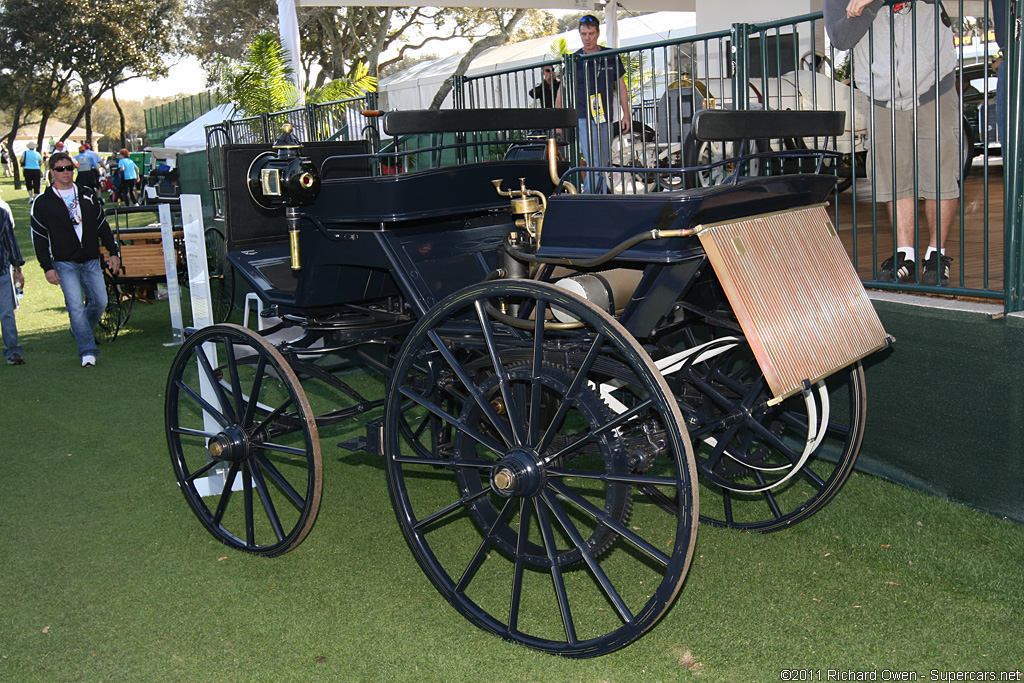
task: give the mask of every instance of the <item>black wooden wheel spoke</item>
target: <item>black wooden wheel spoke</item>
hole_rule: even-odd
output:
[[[305,501],[302,496],[282,474],[276,466],[262,453],[256,452],[253,457],[260,467],[280,488],[295,508],[300,509],[305,505]]]
[[[306,452],[304,449],[275,443],[266,441],[257,441],[252,442],[252,446],[259,449],[284,453],[292,455],[305,456]]]
[[[252,478],[249,464],[244,462],[242,466],[243,486],[243,493],[245,522],[246,544],[250,546],[256,546],[256,541],[254,510],[254,505],[252,485]]]
[[[676,486],[677,480],[673,478],[649,475],[626,473],[599,473],[561,468],[549,468],[546,473],[551,477],[590,479],[605,482],[632,484],[641,484],[661,486]]]
[[[494,428],[499,432],[507,447],[512,445],[514,441],[504,422],[498,415],[479,387],[472,379],[466,369],[458,361],[440,338],[437,333],[430,333],[431,340],[449,366],[466,388],[472,398]]]
[[[401,388],[401,393],[444,420],[450,425],[499,455],[506,450],[501,445],[469,426],[462,420],[455,417],[434,403],[406,388]]]
[[[546,303],[542,300],[537,302],[533,331],[532,363],[531,382],[529,428],[527,434],[527,443],[534,444],[540,435],[541,411],[541,393],[543,388],[542,367],[545,338],[544,322],[546,315]]]
[[[518,621],[523,584],[525,566],[526,546],[528,542],[530,523],[530,515],[533,509],[532,504],[525,499],[520,499],[519,505],[520,519],[514,565],[508,617],[508,628],[511,633],[516,633],[518,629]]]
[[[283,416],[286,409],[293,404],[294,397],[290,396],[282,402],[265,418],[252,430],[255,434],[264,431],[271,424],[277,421]]]
[[[544,502],[553,514],[572,542],[580,552],[598,584],[615,608],[623,623],[628,623],[633,619],[633,615],[605,572],[595,558],[589,551],[584,540],[576,527],[557,501],[550,493],[545,492],[542,496]]]
[[[482,302],[478,300],[474,302],[474,306],[491,363],[498,380],[498,385],[505,407],[512,432],[513,445],[524,445],[527,436],[522,432],[522,426],[519,420],[517,406],[510,389],[508,376],[498,354],[498,346],[490,320]]]
[[[456,592],[464,592],[486,557],[488,551],[493,545],[499,530],[506,522],[515,508],[512,499],[507,499],[494,523],[488,531],[470,562],[467,566],[455,587]]]
[[[165,396],[165,420],[172,465],[183,495],[197,518],[217,540],[239,550],[267,556],[279,555],[296,547],[310,531],[318,513],[322,483],[322,464],[316,421],[297,376],[283,356],[264,337],[236,325],[214,325],[190,334],[174,358]],[[205,345],[223,346],[224,363],[215,369]],[[257,512],[257,496],[263,512]]]
[[[262,503],[265,512],[275,535],[279,541],[283,540],[285,536],[285,532],[269,489],[263,476],[262,470],[257,460],[253,459],[248,462],[248,468]]]
[[[586,384],[586,378],[598,356],[604,341],[604,335],[598,335],[593,341],[587,353],[578,370],[574,379],[549,426],[536,448],[540,452],[544,452],[549,448],[557,430],[561,428],[570,407],[571,401]]]
[[[210,385],[212,386],[217,396],[223,413],[232,422],[237,422],[237,415],[234,410],[234,406],[225,393],[224,388],[216,374],[204,349],[197,349],[196,356]],[[217,343],[222,340],[210,340]]]
[[[488,489],[482,489],[477,492],[469,495],[465,495],[460,499],[429,515],[417,521],[413,521],[412,527],[419,530],[426,528],[434,522],[461,510],[468,504],[475,500],[484,496],[488,493]]]
[[[172,427],[171,431],[176,434],[201,437],[208,439],[213,438],[217,434],[202,430],[179,427]]]
[[[551,577],[567,641],[570,645],[577,641],[576,632],[563,575],[558,560],[553,531],[545,506],[535,499],[533,503],[545,548],[551,567]]]
[[[581,510],[600,523],[610,528],[650,557],[666,567],[672,558],[619,522],[601,511],[588,501],[560,483],[552,483],[551,487],[560,495],[574,504]]]
[[[179,381],[176,384],[179,390],[184,393],[196,404],[203,410],[210,415],[223,427],[227,427],[230,423],[227,417],[220,411],[216,409],[189,386],[183,382]]]
[[[203,476],[212,469],[219,465],[218,461],[211,460],[188,475],[185,479],[186,482],[191,484],[199,477]]]
[[[590,430],[581,437],[572,441],[555,453],[545,458],[548,460],[554,462],[564,458],[569,454],[586,444],[626,423],[650,408],[651,404],[651,398],[642,402],[618,415],[609,421]]]
[[[238,363],[235,354],[234,345],[230,340],[226,338],[224,344],[226,362],[229,372],[231,390],[234,401],[234,414],[237,418],[242,419],[244,415],[243,397],[241,387],[238,371]]]
[[[429,458],[417,456],[394,456],[396,463],[409,464],[424,465],[436,467],[443,467],[449,469],[463,468],[470,469],[490,469],[494,466],[495,461],[461,459],[455,460],[444,458]]]
[[[225,478],[223,492],[218,503],[217,509],[213,516],[213,523],[220,525],[232,496],[233,487],[240,468],[240,463],[232,463]],[[249,503],[246,503],[247,508]]]
[[[250,390],[248,403],[246,404],[242,424],[246,426],[252,425],[254,420],[259,401],[260,392],[267,365],[267,358],[260,356],[254,372],[254,379]]]

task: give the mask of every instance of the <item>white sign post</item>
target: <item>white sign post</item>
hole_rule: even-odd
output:
[[[181,195],[181,206],[188,281],[194,329],[200,329],[214,324],[212,311],[201,199],[199,195]],[[195,479],[196,491],[202,496],[218,495],[223,491],[227,468],[216,468],[210,476]],[[226,409],[220,403],[218,395],[197,358],[200,395],[211,405]],[[202,350],[212,367],[217,368],[219,364],[215,343],[205,343]],[[221,427],[212,416],[204,411],[204,430],[208,433],[218,433]],[[240,490],[242,486],[241,477],[236,477],[232,490]]]
[[[169,204],[161,204],[158,208],[160,222],[166,278],[166,282],[171,321],[172,340],[164,346],[180,346],[184,340],[184,329],[177,269],[177,255],[174,243],[174,227]]]

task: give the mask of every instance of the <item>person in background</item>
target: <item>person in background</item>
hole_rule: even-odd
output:
[[[896,228],[896,259],[891,257],[882,262],[877,275],[879,281],[915,283],[918,266],[914,238],[918,196],[924,199],[924,214],[929,230],[928,248],[921,262],[920,283],[924,285],[949,284],[951,259],[945,255],[944,245],[957,210],[960,192],[959,183],[960,117],[956,81],[957,58],[950,23],[943,9],[932,0],[893,3],[880,0],[826,0],[823,8],[826,31],[835,48],[854,51],[855,85],[873,100],[871,147],[867,170],[874,181],[877,201],[887,202],[890,217]]]
[[[1005,154],[1007,119],[1006,71],[1007,67],[1005,56],[1006,42],[1006,25],[1007,17],[1005,0],[991,0],[991,6],[992,12],[991,17],[994,28],[994,32],[999,51],[993,63],[997,77],[996,99],[997,127],[1000,144],[1004,146],[1003,155],[1005,160]]]
[[[30,204],[40,192],[40,183],[42,175],[42,157],[36,150],[36,142],[30,141],[22,155],[20,161],[24,174],[25,180],[29,195]]]
[[[554,108],[557,96],[561,83],[554,71],[555,67],[551,65],[546,65],[542,67],[542,77],[543,81],[534,88],[528,92],[529,96],[536,100],[541,108]]]
[[[37,258],[48,283],[61,286],[70,320],[71,331],[77,345],[82,367],[91,367],[96,364],[97,350],[93,329],[99,322],[108,302],[100,259],[99,242],[103,242],[109,255],[107,265],[113,273],[120,268],[119,250],[104,214],[101,202],[93,189],[85,186],[79,187],[73,181],[74,164],[68,153],[56,152],[49,159],[49,168],[52,174],[52,184],[33,204],[30,214],[33,243]]]
[[[126,206],[134,206],[138,204],[138,199],[136,193],[136,185],[139,179],[139,169],[133,160],[129,157],[129,153],[127,149],[122,148],[119,153],[121,158],[118,162],[118,166],[122,176],[121,193],[125,200]]]
[[[79,186],[88,186],[98,191],[100,175],[103,164],[102,160],[98,154],[92,150],[88,142],[82,142],[79,153],[75,158],[78,168],[78,172],[76,182]]]
[[[11,161],[11,154],[5,139],[0,142],[0,157],[2,157],[2,161],[4,173],[4,177],[9,177],[13,176],[13,173]]]
[[[628,133],[631,126],[628,92],[624,79],[625,70],[619,55],[610,55],[596,58],[576,61],[575,78],[574,82],[578,120],[578,133],[581,152],[590,166],[606,166],[610,165],[613,109],[613,101],[617,99],[622,112],[620,127],[622,133]],[[597,53],[609,49],[598,45],[600,30],[597,18],[588,14],[580,19],[578,28],[583,47],[574,54],[580,55]],[[606,193],[606,173],[589,172],[584,182],[583,191],[601,194]],[[559,88],[555,104],[556,109],[563,106],[563,89]]]
[[[15,316],[15,311],[17,307],[15,287],[24,288],[24,277],[22,273],[24,262],[14,231],[13,214],[8,204],[0,198],[0,329],[4,346],[3,354],[8,365],[24,365],[23,350],[19,344]]]

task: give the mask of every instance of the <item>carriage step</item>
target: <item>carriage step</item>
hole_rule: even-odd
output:
[[[338,447],[351,451],[357,451],[361,450],[383,456],[383,420],[374,420],[366,424],[366,434],[338,443]]]

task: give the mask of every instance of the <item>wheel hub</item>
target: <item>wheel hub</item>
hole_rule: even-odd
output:
[[[524,497],[536,495],[543,487],[545,480],[545,474],[537,455],[533,450],[524,448],[516,448],[507,453],[492,469],[490,477],[490,484],[493,490],[499,495],[506,498],[514,496]]]
[[[245,459],[249,453],[249,444],[245,432],[235,424],[226,428],[216,436],[211,439],[207,447],[210,454],[215,460],[239,462]]]

